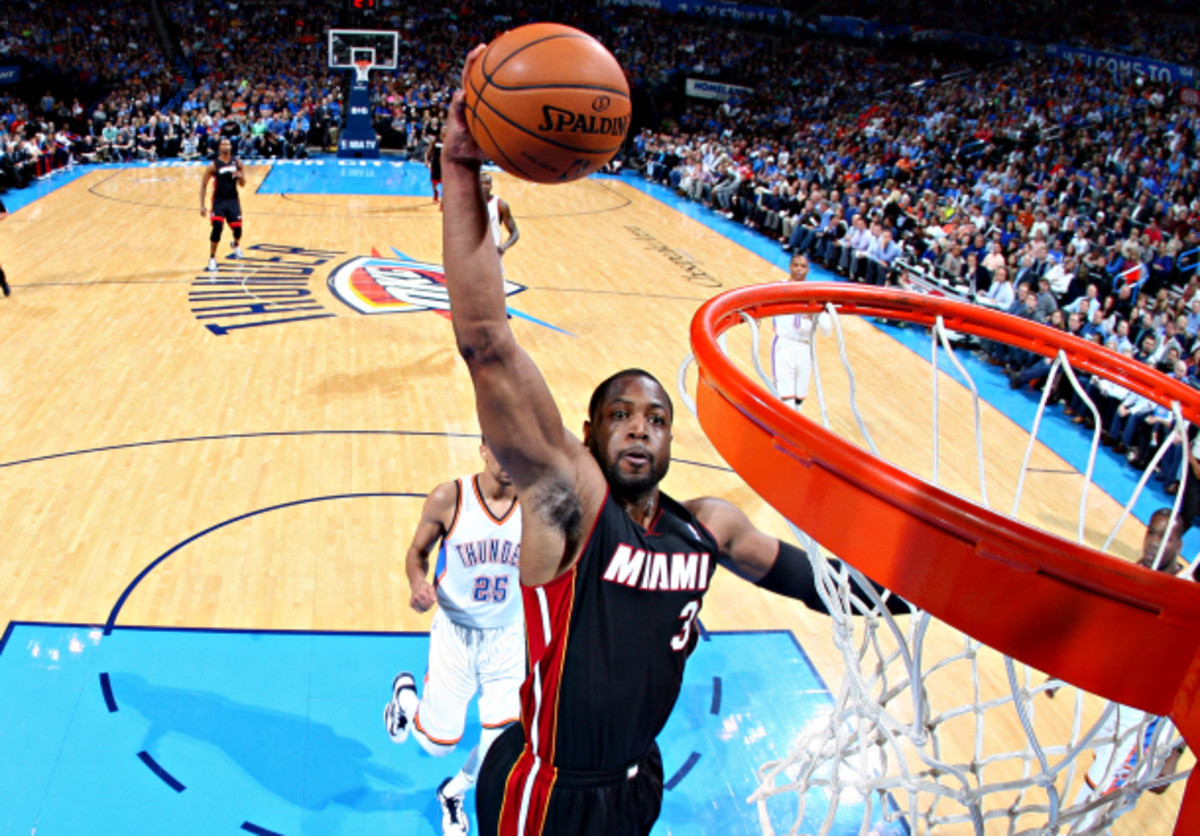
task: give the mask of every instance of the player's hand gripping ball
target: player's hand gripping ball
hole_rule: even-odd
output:
[[[466,121],[471,134],[484,153],[507,172],[523,179],[545,183],[564,183],[584,177],[602,168],[620,150],[630,124],[631,106],[628,83],[618,62],[602,44],[582,31],[561,24],[534,23],[511,30],[494,39],[470,69],[464,86]]]

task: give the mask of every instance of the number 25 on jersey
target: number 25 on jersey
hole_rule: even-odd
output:
[[[507,598],[509,577],[505,576],[483,576],[475,578],[473,593],[474,601],[497,603],[503,602]]]

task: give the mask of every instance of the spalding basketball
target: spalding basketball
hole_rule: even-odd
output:
[[[602,44],[582,31],[560,24],[534,23],[508,31],[491,42],[473,66],[464,91],[468,129],[481,148],[502,169],[520,178],[543,183],[563,183],[582,178],[603,167],[619,150],[629,129],[631,106],[628,83],[618,62]]]

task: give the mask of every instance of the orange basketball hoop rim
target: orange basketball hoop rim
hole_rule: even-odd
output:
[[[720,453],[756,492],[833,554],[946,623],[1009,656],[1105,698],[1171,719],[1195,750],[1200,735],[1200,584],[1146,569],[1035,528],[931,484],[859,448],[784,405],[732,363],[716,339],[743,319],[818,312],[831,302],[839,313],[906,321],[932,327],[940,315],[946,328],[1013,345],[1052,358],[1064,351],[1074,369],[1097,373],[1163,405],[1176,401],[1187,421],[1200,424],[1200,392],[1106,349],[1030,321],[960,301],[896,290],[837,283],[781,283],[736,289],[715,297],[700,307],[691,324],[691,345],[700,371],[695,397],[699,422]],[[1200,792],[1190,779],[1175,834],[1200,833]]]

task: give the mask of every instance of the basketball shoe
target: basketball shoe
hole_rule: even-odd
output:
[[[239,244],[232,242],[232,254],[234,258],[239,259],[245,259],[244,253]]]
[[[402,672],[394,676],[392,698],[385,707],[384,714],[385,725],[388,733],[392,740],[397,743],[404,743],[409,735],[411,719],[403,707],[401,698],[404,691],[411,691],[416,697],[415,680],[409,672]]]
[[[218,272],[218,264],[215,258],[211,257],[208,263],[207,270],[211,272]]]
[[[452,779],[447,778],[439,786],[437,790],[437,797],[443,812],[442,826],[444,836],[467,836],[469,829],[469,822],[463,808],[463,796],[447,796],[443,791]]]

